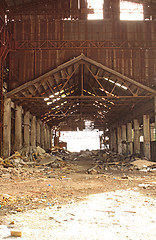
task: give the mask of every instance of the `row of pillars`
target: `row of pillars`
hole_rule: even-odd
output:
[[[131,154],[140,154],[140,125],[138,119],[135,119],[132,125],[132,122],[127,123],[126,125],[122,125],[121,127],[111,129],[110,134],[111,134],[110,139],[110,145],[111,149],[120,154],[128,155]],[[144,156],[148,158],[149,159],[151,159],[150,146],[151,136],[150,123],[150,119],[149,115],[143,115],[143,148]],[[133,129],[132,127],[133,125]]]
[[[23,147],[27,152],[28,150],[29,153],[30,149],[34,149],[38,146],[42,147],[44,149],[49,149],[51,146],[51,129],[45,124],[41,121],[36,119],[37,118],[29,113],[31,112],[25,112],[24,115],[24,125],[22,128],[22,114],[23,110],[22,107],[17,105],[15,108],[15,118],[14,125],[15,129],[14,134],[14,143],[13,150],[16,151],[20,151]],[[12,127],[11,120],[12,122],[11,115],[11,103],[12,105],[11,99],[5,99],[4,104],[4,108],[3,129],[3,156],[6,157],[10,156],[12,149],[11,143],[12,135],[11,137],[12,132],[11,127]],[[24,132],[23,130],[24,127]]]

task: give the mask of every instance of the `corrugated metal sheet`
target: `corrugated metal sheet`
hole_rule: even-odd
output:
[[[114,47],[98,48],[82,48],[77,49],[73,48],[68,49],[34,50],[24,51],[19,50],[15,52],[10,53],[10,77],[12,80],[10,86],[11,89],[27,81],[31,80],[65,62],[79,55],[83,52],[87,56],[123,74],[136,80],[137,81],[147,85],[151,85],[155,82],[156,66],[156,22],[152,21],[129,22],[121,21],[114,22],[110,21],[62,21],[56,20],[56,21],[44,18],[44,16],[40,19],[28,16],[24,20],[11,22],[9,27],[13,30],[14,37],[17,41],[30,40],[30,44],[34,40],[38,41],[41,40],[67,40],[72,41],[79,40],[83,41],[88,40],[103,41],[105,40],[114,43]]]

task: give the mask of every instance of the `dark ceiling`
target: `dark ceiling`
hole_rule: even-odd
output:
[[[6,8],[15,7],[15,8],[23,5],[23,6],[28,4],[29,3],[37,4],[39,3],[43,3],[56,2],[56,0],[0,0],[5,4]],[[156,0],[124,0],[126,1],[138,3],[148,3],[146,4],[156,3]]]

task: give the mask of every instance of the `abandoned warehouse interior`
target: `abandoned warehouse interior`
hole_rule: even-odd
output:
[[[156,234],[156,91],[156,0],[0,0],[0,240],[19,236],[23,239],[44,240],[58,239],[117,240],[125,239],[130,240],[156,240]],[[74,145],[78,145],[75,140],[78,132],[83,138],[85,132],[89,140],[80,141],[84,145],[80,152],[70,151],[67,136],[68,132],[76,137],[71,140]],[[91,133],[97,133],[99,147],[95,148]],[[64,133],[64,139],[61,138]]]
[[[109,144],[109,148],[114,151],[125,155],[140,154],[150,160],[156,161],[156,39],[156,1],[140,0],[132,0],[127,2],[140,4],[143,9],[143,19],[139,21],[120,20],[120,4],[125,1],[115,0],[105,0],[102,5],[103,19],[99,20],[88,20],[88,14],[93,15],[94,11],[87,0],[66,0],[62,1],[48,0],[43,1],[29,0],[1,0],[0,9],[0,64],[1,68],[0,83],[1,98],[0,103],[0,148],[1,156],[5,158],[22,149],[29,151],[37,146],[47,149],[52,147],[52,142],[55,146],[59,146],[59,131],[75,131],[84,129],[86,120],[90,121],[96,129],[104,132],[101,138],[101,147]]]

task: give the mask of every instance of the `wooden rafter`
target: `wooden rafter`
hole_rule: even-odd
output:
[[[156,96],[156,91],[125,76],[81,54],[81,55],[63,64],[38,78],[24,84],[6,94],[6,97],[10,98],[18,104],[23,106],[26,109],[30,111],[38,117],[52,125],[65,121],[66,118],[72,118],[76,117],[82,119],[86,117],[90,119],[94,119],[98,118],[102,121],[112,122],[123,114],[125,115],[131,112],[138,107],[140,103],[143,103],[151,99]]]
[[[143,91],[144,91],[152,95],[152,96],[156,96],[156,91],[134,80],[109,68],[93,60],[88,58],[82,54],[76,58],[73,59],[66,63],[61,65],[55,69],[45,74],[38,78],[26,83],[19,87],[13,90],[6,94],[7,97],[10,97],[19,92],[25,89],[30,87],[32,85],[41,81],[41,82],[48,78],[54,74],[62,70],[63,69],[67,68],[72,65],[81,62],[79,61],[84,61],[84,64],[87,63],[91,64],[98,68],[100,68],[105,71],[106,71],[112,75],[113,75],[121,79],[121,81],[123,81],[135,86]]]

